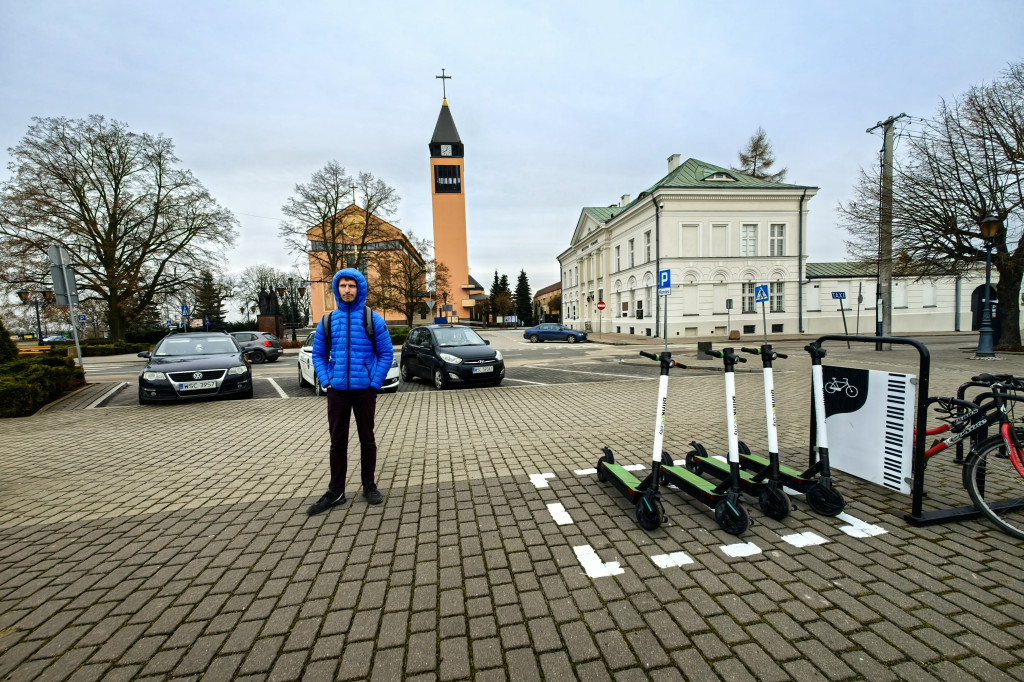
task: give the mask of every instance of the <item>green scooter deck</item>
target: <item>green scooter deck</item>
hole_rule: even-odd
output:
[[[740,453],[740,461],[742,466],[745,460],[761,467],[766,467],[770,466],[770,460],[758,455],[747,455]],[[780,463],[779,466],[779,473],[788,478],[799,479],[804,478],[803,473],[797,470]]]
[[[663,464],[661,468],[664,473],[684,480],[691,485],[708,493],[713,493],[717,486],[713,483],[694,473],[681,466]]]
[[[698,457],[700,464],[709,469],[708,473],[722,479],[728,477],[731,473],[731,468],[729,463],[710,456],[706,458]],[[752,487],[765,485],[763,482],[755,480],[753,475],[749,472],[741,469],[739,473],[741,478],[741,485]]]
[[[641,483],[635,476],[620,465],[613,463],[604,462],[604,466],[610,475],[616,478],[626,486],[633,490],[639,490]]]

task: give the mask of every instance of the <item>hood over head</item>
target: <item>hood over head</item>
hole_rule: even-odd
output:
[[[354,268],[345,268],[336,273],[333,278],[332,287],[337,307],[342,308],[343,302],[340,296],[338,285],[340,278],[345,277],[355,280],[357,285],[357,293],[355,301],[350,304],[345,304],[355,308],[362,308],[366,301],[368,288],[366,280],[363,274]]]

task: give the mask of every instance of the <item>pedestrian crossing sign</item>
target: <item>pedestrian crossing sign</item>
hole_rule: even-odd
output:
[[[755,288],[755,302],[766,302],[769,300],[768,289],[768,285],[757,285]]]

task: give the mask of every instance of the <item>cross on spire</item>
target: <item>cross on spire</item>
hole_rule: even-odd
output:
[[[434,77],[442,80],[443,93],[443,97],[446,101],[446,87],[445,80],[451,79],[453,77],[445,75],[445,70],[446,69],[442,68],[442,75]]]

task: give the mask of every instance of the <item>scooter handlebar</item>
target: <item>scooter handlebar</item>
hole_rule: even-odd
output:
[[[640,351],[639,354],[644,357],[657,361],[661,362],[661,357],[658,355],[650,353],[644,351]],[[670,366],[676,368],[682,369],[686,369],[685,365],[674,360],[670,360]]]
[[[644,357],[648,358],[655,361],[659,361],[659,357],[657,355],[643,351],[640,351],[639,354]]]
[[[756,348],[742,347],[741,346],[741,351],[747,353],[756,355],[760,353],[760,350]]]

